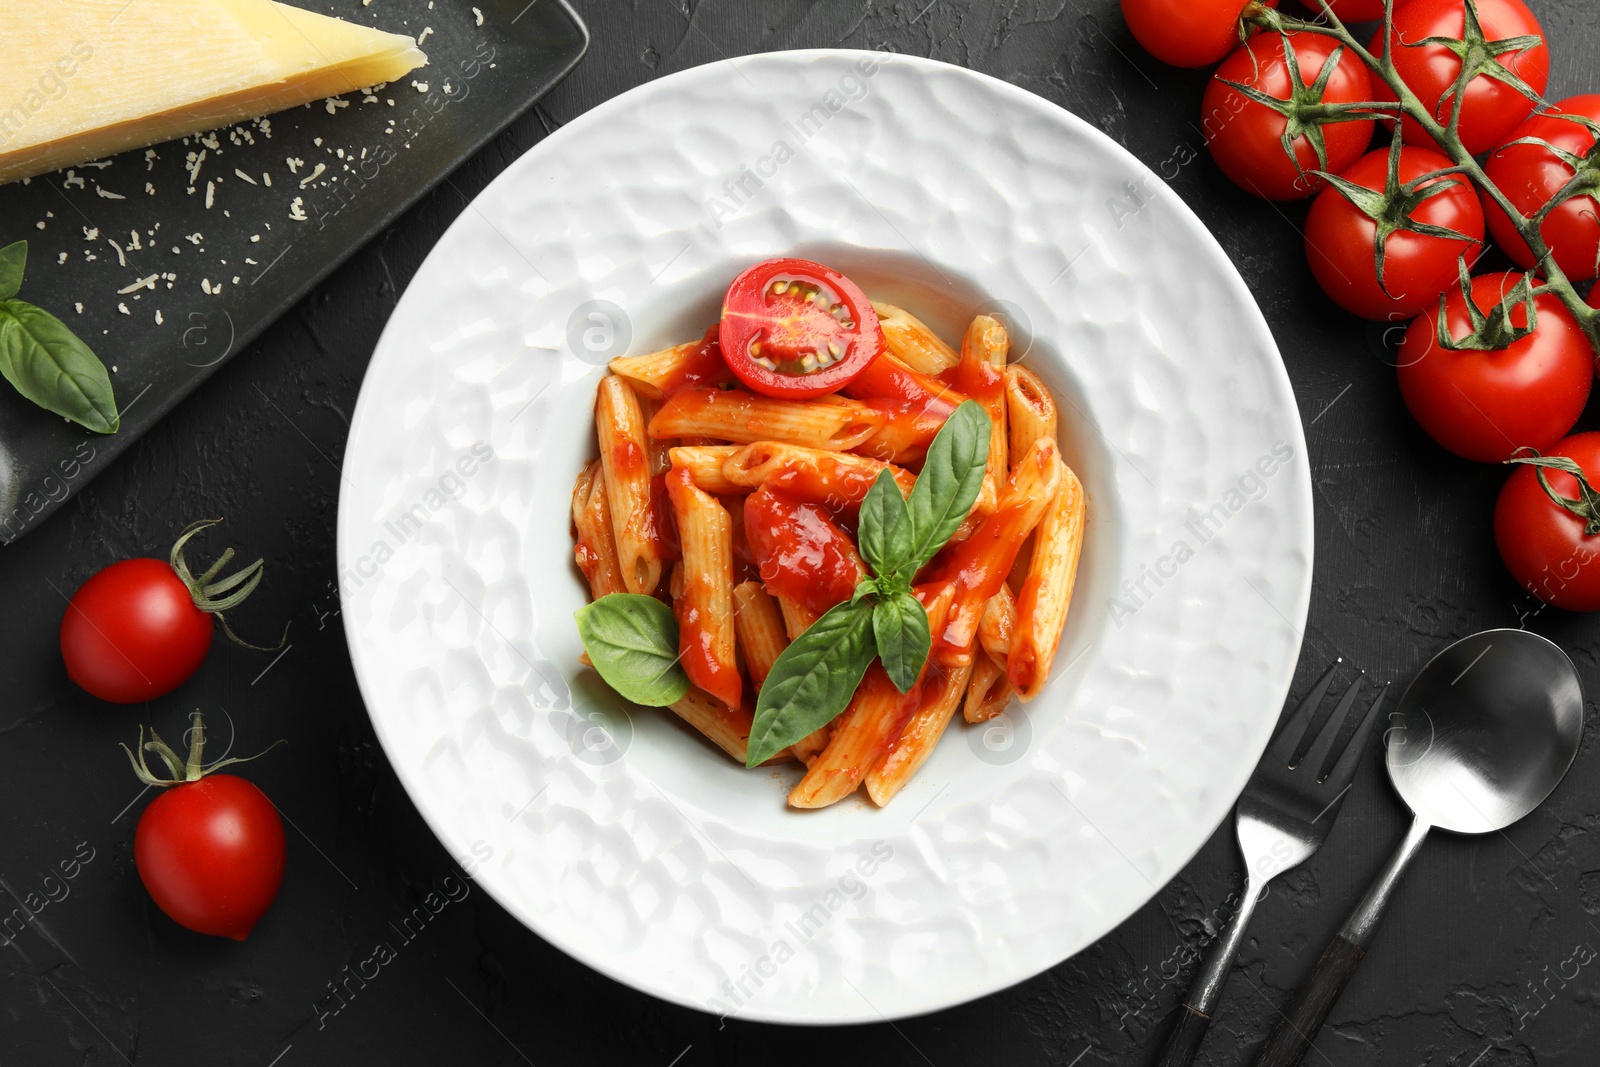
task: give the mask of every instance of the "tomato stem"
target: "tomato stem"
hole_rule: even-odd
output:
[[[194,576],[184,555],[185,546],[198,533],[224,521],[220,519],[196,521],[185,528],[171,550],[168,561],[189,592],[195,605],[200,610],[216,617],[228,638],[238,645],[255,651],[270,652],[283,648],[287,639],[288,623],[277,647],[261,647],[242,640],[233,630],[224,613],[244,602],[258,587],[264,575],[264,561],[260,559],[226,577],[218,579],[219,575],[235,556],[235,551],[230,547],[207,569],[198,577]]]
[[[224,758],[207,766],[202,762],[205,737],[202,712],[197,710],[191,714],[190,745],[187,760],[182,762],[176,751],[162,739],[152,726],[150,741],[144,741],[144,726],[140,726],[138,756],[124,744],[118,743],[128,757],[137,778],[146,786],[163,788],[195,782],[225,766],[254,760],[287,741],[280,739],[254,756]],[[160,778],[152,772],[146,760],[145,752],[154,753],[166,767],[170,778]]]
[[[1546,283],[1543,287],[1558,296],[1583,329],[1596,355],[1600,358],[1600,311],[1587,305],[1558,263],[1542,235],[1538,218],[1531,220],[1522,214],[1465,147],[1459,135],[1460,105],[1465,97],[1466,83],[1490,67],[1501,67],[1495,56],[1491,46],[1508,42],[1483,42],[1474,0],[1467,0],[1469,15],[1465,33],[1474,35],[1474,40],[1463,42],[1473,54],[1470,63],[1463,57],[1462,68],[1450,93],[1456,102],[1447,123],[1441,123],[1422,102],[1395,69],[1391,53],[1395,0],[1385,0],[1381,55],[1375,57],[1345,26],[1327,0],[1316,0],[1327,21],[1307,21],[1266,7],[1254,12],[1246,8],[1246,21],[1286,34],[1304,32],[1335,38],[1389,88],[1399,102],[1399,112],[1428,133],[1441,150],[1506,214],[1528,246]],[[1571,184],[1575,187],[1581,180],[1576,174]]]

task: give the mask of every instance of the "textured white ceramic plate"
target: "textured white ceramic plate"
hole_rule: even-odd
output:
[[[745,1018],[820,1023],[892,1018],[955,1004],[1022,980],[1080,951],[1134,912],[1183,866],[1223,818],[1263,749],[1289,685],[1308,601],[1312,546],[1310,483],[1297,409],[1268,329],[1221,249],[1161,180],[1082,120],[1025,91],[969,71],[910,57],[826,51],[771,54],[690,69],[625,94],[564,127],[504,172],[456,222],[420,270],[389,323],[364,384],[348,444],[338,535],[344,619],[362,692],[385,750],[416,804],[468,873],[533,930],[596,969],[670,1001]],[[571,613],[585,598],[567,534],[570,483],[593,447],[591,403],[604,358],[695,337],[715,317],[724,286],[746,264],[783,253],[822,259],[955,338],[971,313],[997,300],[1026,358],[1062,401],[1064,452],[1089,489],[1090,527],[1076,596],[1053,683],[1036,702],[978,730],[957,724],[915,781],[883,811],[855,801],[807,814],[784,807],[795,770],[744,771],[657,710],[624,708],[579,667]]]

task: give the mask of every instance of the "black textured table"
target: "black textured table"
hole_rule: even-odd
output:
[[[1036,92],[1084,117],[1151,165],[1195,154],[1170,182],[1219,238],[1258,297],[1284,356],[1307,428],[1316,497],[1316,581],[1297,692],[1337,654],[1381,680],[1401,680],[1449,639],[1486,627],[1526,625],[1568,648],[1592,693],[1600,693],[1592,620],[1537,608],[1502,571],[1488,520],[1503,472],[1451,459],[1416,430],[1401,405],[1379,332],[1340,312],[1316,290],[1301,253],[1302,206],[1273,207],[1237,192],[1206,159],[1197,122],[1204,74],[1167,71],[1139,55],[1112,0],[839,0],[590,0],[579,5],[595,36],[588,58],[546,101],[332,277],[39,529],[0,554],[0,755],[0,892],[0,1044],[0,1065],[625,1064],[1145,1064],[1154,1060],[1166,1019],[1243,879],[1229,829],[1220,829],[1188,868],[1124,926],[1076,958],[1020,986],[939,1015],[842,1031],[786,1029],[729,1021],[660,1003],[585,969],[528,932],[470,884],[423,824],[380,753],[354,682],[338,615],[333,538],[342,449],[362,373],[384,322],[418,264],[473,194],[550,130],[630,87],[677,70],[755,51],[816,46],[887,47],[976,68]],[[1339,1067],[1594,1067],[1600,1042],[1600,767],[1589,749],[1551,802],[1505,834],[1470,840],[1441,835],[1423,851],[1365,964],[1306,1062]],[[140,886],[131,858],[132,829],[144,801],[116,743],[133,740],[141,720],[176,735],[193,706],[208,711],[218,743],[247,754],[280,737],[291,743],[248,769],[290,822],[289,870],[277,903],[244,944],[187,933],[159,914]],[[293,616],[291,647],[277,660],[218,645],[194,682],[144,709],[102,705],[67,683],[55,639],[66,593],[108,561],[161,553],[192,518],[227,516],[206,547],[226,541],[267,559],[267,582],[236,622],[258,638]],[[1264,900],[1200,1062],[1244,1065],[1406,824],[1373,754],[1326,848]],[[1553,98],[1592,89],[1600,25],[1588,0],[1533,0],[1554,45]],[[449,900],[427,924],[396,925],[435,887]]]

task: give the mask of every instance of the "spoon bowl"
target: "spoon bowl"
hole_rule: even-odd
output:
[[[1481,834],[1506,828],[1536,809],[1558,785],[1576,758],[1583,731],[1583,701],[1580,681],[1572,662],[1556,644],[1526,631],[1501,628],[1464,637],[1437,654],[1415,676],[1391,714],[1385,737],[1387,766],[1397,792],[1419,818],[1436,827],[1464,834]]]

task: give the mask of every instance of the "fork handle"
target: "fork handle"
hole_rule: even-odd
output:
[[[1297,1067],[1309,1051],[1316,1036],[1362,960],[1388,901],[1393,897],[1405,871],[1426,838],[1431,826],[1418,816],[1404,840],[1320,958],[1277,1027],[1254,1061],[1254,1067]]]
[[[1177,1013],[1177,1018],[1163,1048],[1156,1067],[1188,1067],[1194,1060],[1209,1026],[1224,985],[1245,935],[1248,925],[1266,884],[1252,873],[1248,878],[1239,909],[1231,919],[1225,934],[1212,944]]]

